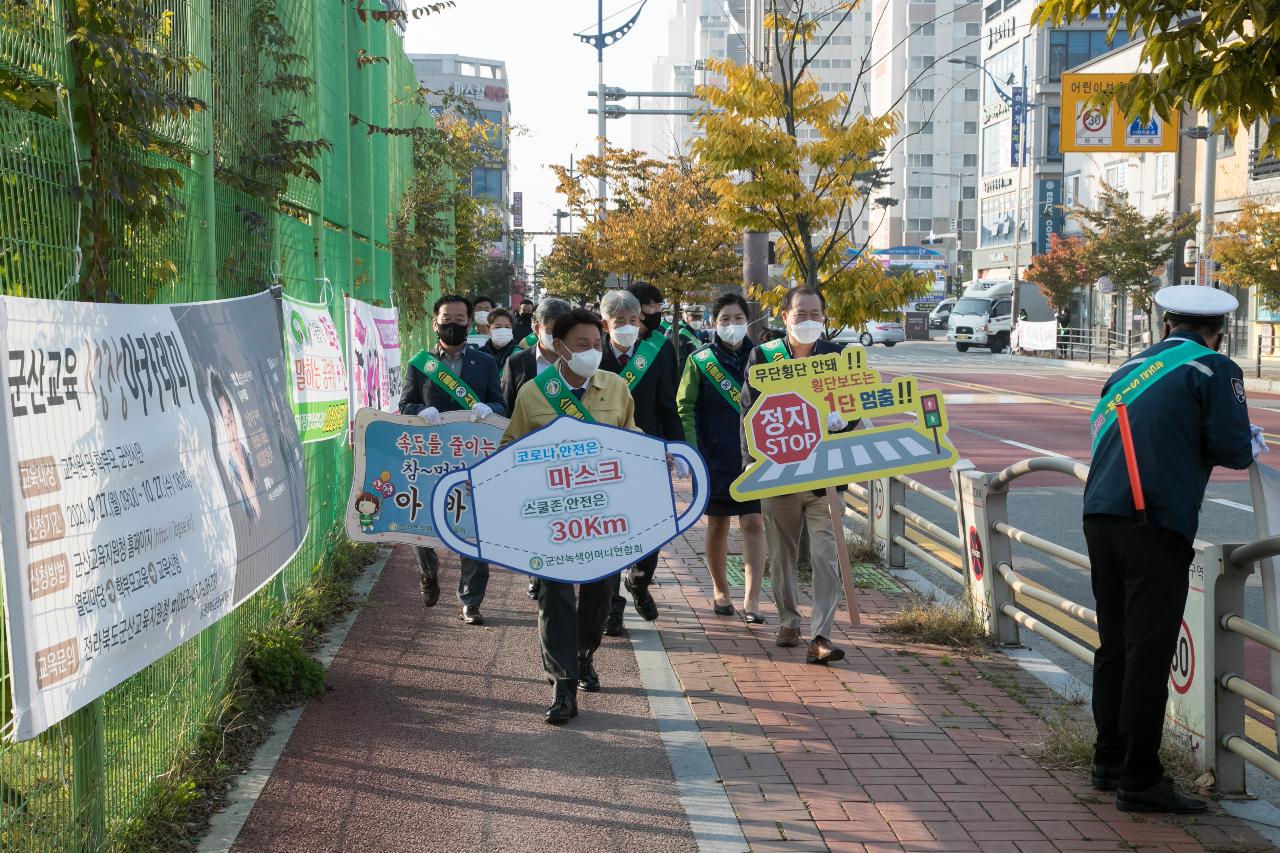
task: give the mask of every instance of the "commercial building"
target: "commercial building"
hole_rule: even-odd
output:
[[[973,256],[974,274],[978,278],[1009,279],[1016,271],[1020,277],[1035,254],[1047,248],[1049,235],[1064,228],[1063,206],[1065,199],[1063,156],[1060,149],[1061,118],[1061,77],[1063,72],[1111,50],[1106,37],[1107,20],[1102,15],[1068,28],[1031,27],[1031,18],[1037,3],[1033,0],[994,0],[983,7],[979,69],[956,65],[957,70],[972,75],[979,89],[980,124],[977,243]],[[1121,29],[1115,47],[1127,38]],[[1020,103],[1027,103],[1024,115]]]
[[[467,97],[478,111],[481,117],[498,128],[492,142],[501,154],[496,165],[476,168],[472,175],[472,193],[474,197],[485,199],[501,212],[504,222],[504,235],[510,232],[510,158],[508,129],[511,109],[506,64],[502,61],[450,54],[409,54],[418,83],[435,92],[450,92]],[[491,249],[491,255],[500,258],[510,258],[510,243],[505,236]],[[442,99],[438,94],[430,97],[433,115],[440,113]]]
[[[869,15],[875,22],[867,71],[871,110],[878,115],[896,111],[901,117],[901,129],[890,145],[884,160],[890,183],[880,194],[898,202],[882,209],[871,207],[871,247],[881,252],[894,247],[918,247],[931,234],[952,234],[935,246],[946,256],[954,278],[969,270],[969,255],[976,245],[977,187],[979,140],[979,81],[976,69],[982,37],[981,8],[976,4],[951,0],[912,4],[899,0],[876,0]],[[968,67],[951,64],[950,57],[969,61]]]

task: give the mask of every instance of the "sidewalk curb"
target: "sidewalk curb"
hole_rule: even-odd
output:
[[[700,853],[739,853],[750,849],[703,737],[698,722],[674,672],[657,627],[628,613],[627,628],[641,677],[676,783],[679,799],[687,817]]]
[[[1045,359],[1026,356],[1015,355],[1004,357],[1022,364],[1039,364],[1048,363],[1076,367],[1094,372],[1110,374],[1128,359],[1122,358],[1115,360],[1110,364],[1066,359]],[[1249,368],[1235,361],[1245,373],[1244,383],[1246,390],[1251,391],[1270,393],[1280,392],[1280,380],[1265,379],[1248,376]]]
[[[286,747],[307,706],[303,705],[289,710],[276,720],[268,737],[257,750],[245,771],[235,779],[227,793],[227,806],[212,816],[209,829],[197,848],[198,853],[227,853],[231,850]],[[350,613],[332,628],[322,646],[317,650],[316,657],[326,670],[330,668],[351,628],[362,611],[363,604],[372,590],[391,555],[391,548],[381,549],[379,556],[352,585],[356,600]]]

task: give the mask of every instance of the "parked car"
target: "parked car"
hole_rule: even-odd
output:
[[[946,329],[948,326],[948,321],[953,308],[957,301],[955,297],[944,299],[930,313],[928,319],[928,329]]]
[[[903,325],[899,322],[887,320],[868,321],[863,327],[844,327],[830,339],[836,342],[844,344],[857,342],[864,346],[870,346],[877,343],[890,347],[905,340],[905,331]]]

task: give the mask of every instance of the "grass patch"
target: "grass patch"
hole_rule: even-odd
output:
[[[1036,757],[1045,765],[1072,771],[1088,777],[1091,770],[1096,729],[1090,716],[1077,706],[1058,705],[1042,717],[1045,728],[1045,738],[1036,751]],[[1160,759],[1168,775],[1184,789],[1195,789],[1201,773],[1196,767],[1195,756],[1179,732],[1166,727],[1160,750]]]
[[[873,540],[856,535],[847,537],[846,544],[850,562],[856,564],[860,563],[877,568],[883,567],[883,561]]]
[[[987,645],[986,633],[982,623],[967,604],[961,603],[942,605],[917,599],[883,624],[880,630],[900,638],[927,644],[945,646],[972,651],[980,650]]]

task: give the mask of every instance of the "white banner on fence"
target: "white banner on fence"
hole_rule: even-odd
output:
[[[336,327],[326,305],[303,302],[285,295],[283,305],[284,333],[291,400],[303,443],[326,440],[342,434],[348,426],[347,412],[349,401],[348,379],[344,356],[344,348]]]
[[[355,415],[363,408],[371,408],[390,413],[397,412],[403,379],[397,309],[377,307],[346,296],[347,345],[348,353],[347,362],[350,374],[350,396],[348,410],[348,428],[354,429]]]
[[[1011,338],[1011,345],[1015,350],[1036,351],[1051,351],[1057,349],[1057,325],[1056,321],[1032,322],[1023,320],[1019,322],[1013,331]]]
[[[308,525],[306,484],[298,432],[285,391],[280,304],[270,293],[226,301],[168,306],[108,305],[0,297],[0,379],[7,394],[0,417],[0,505],[15,740],[30,739],[216,622],[274,577],[301,547]]]

